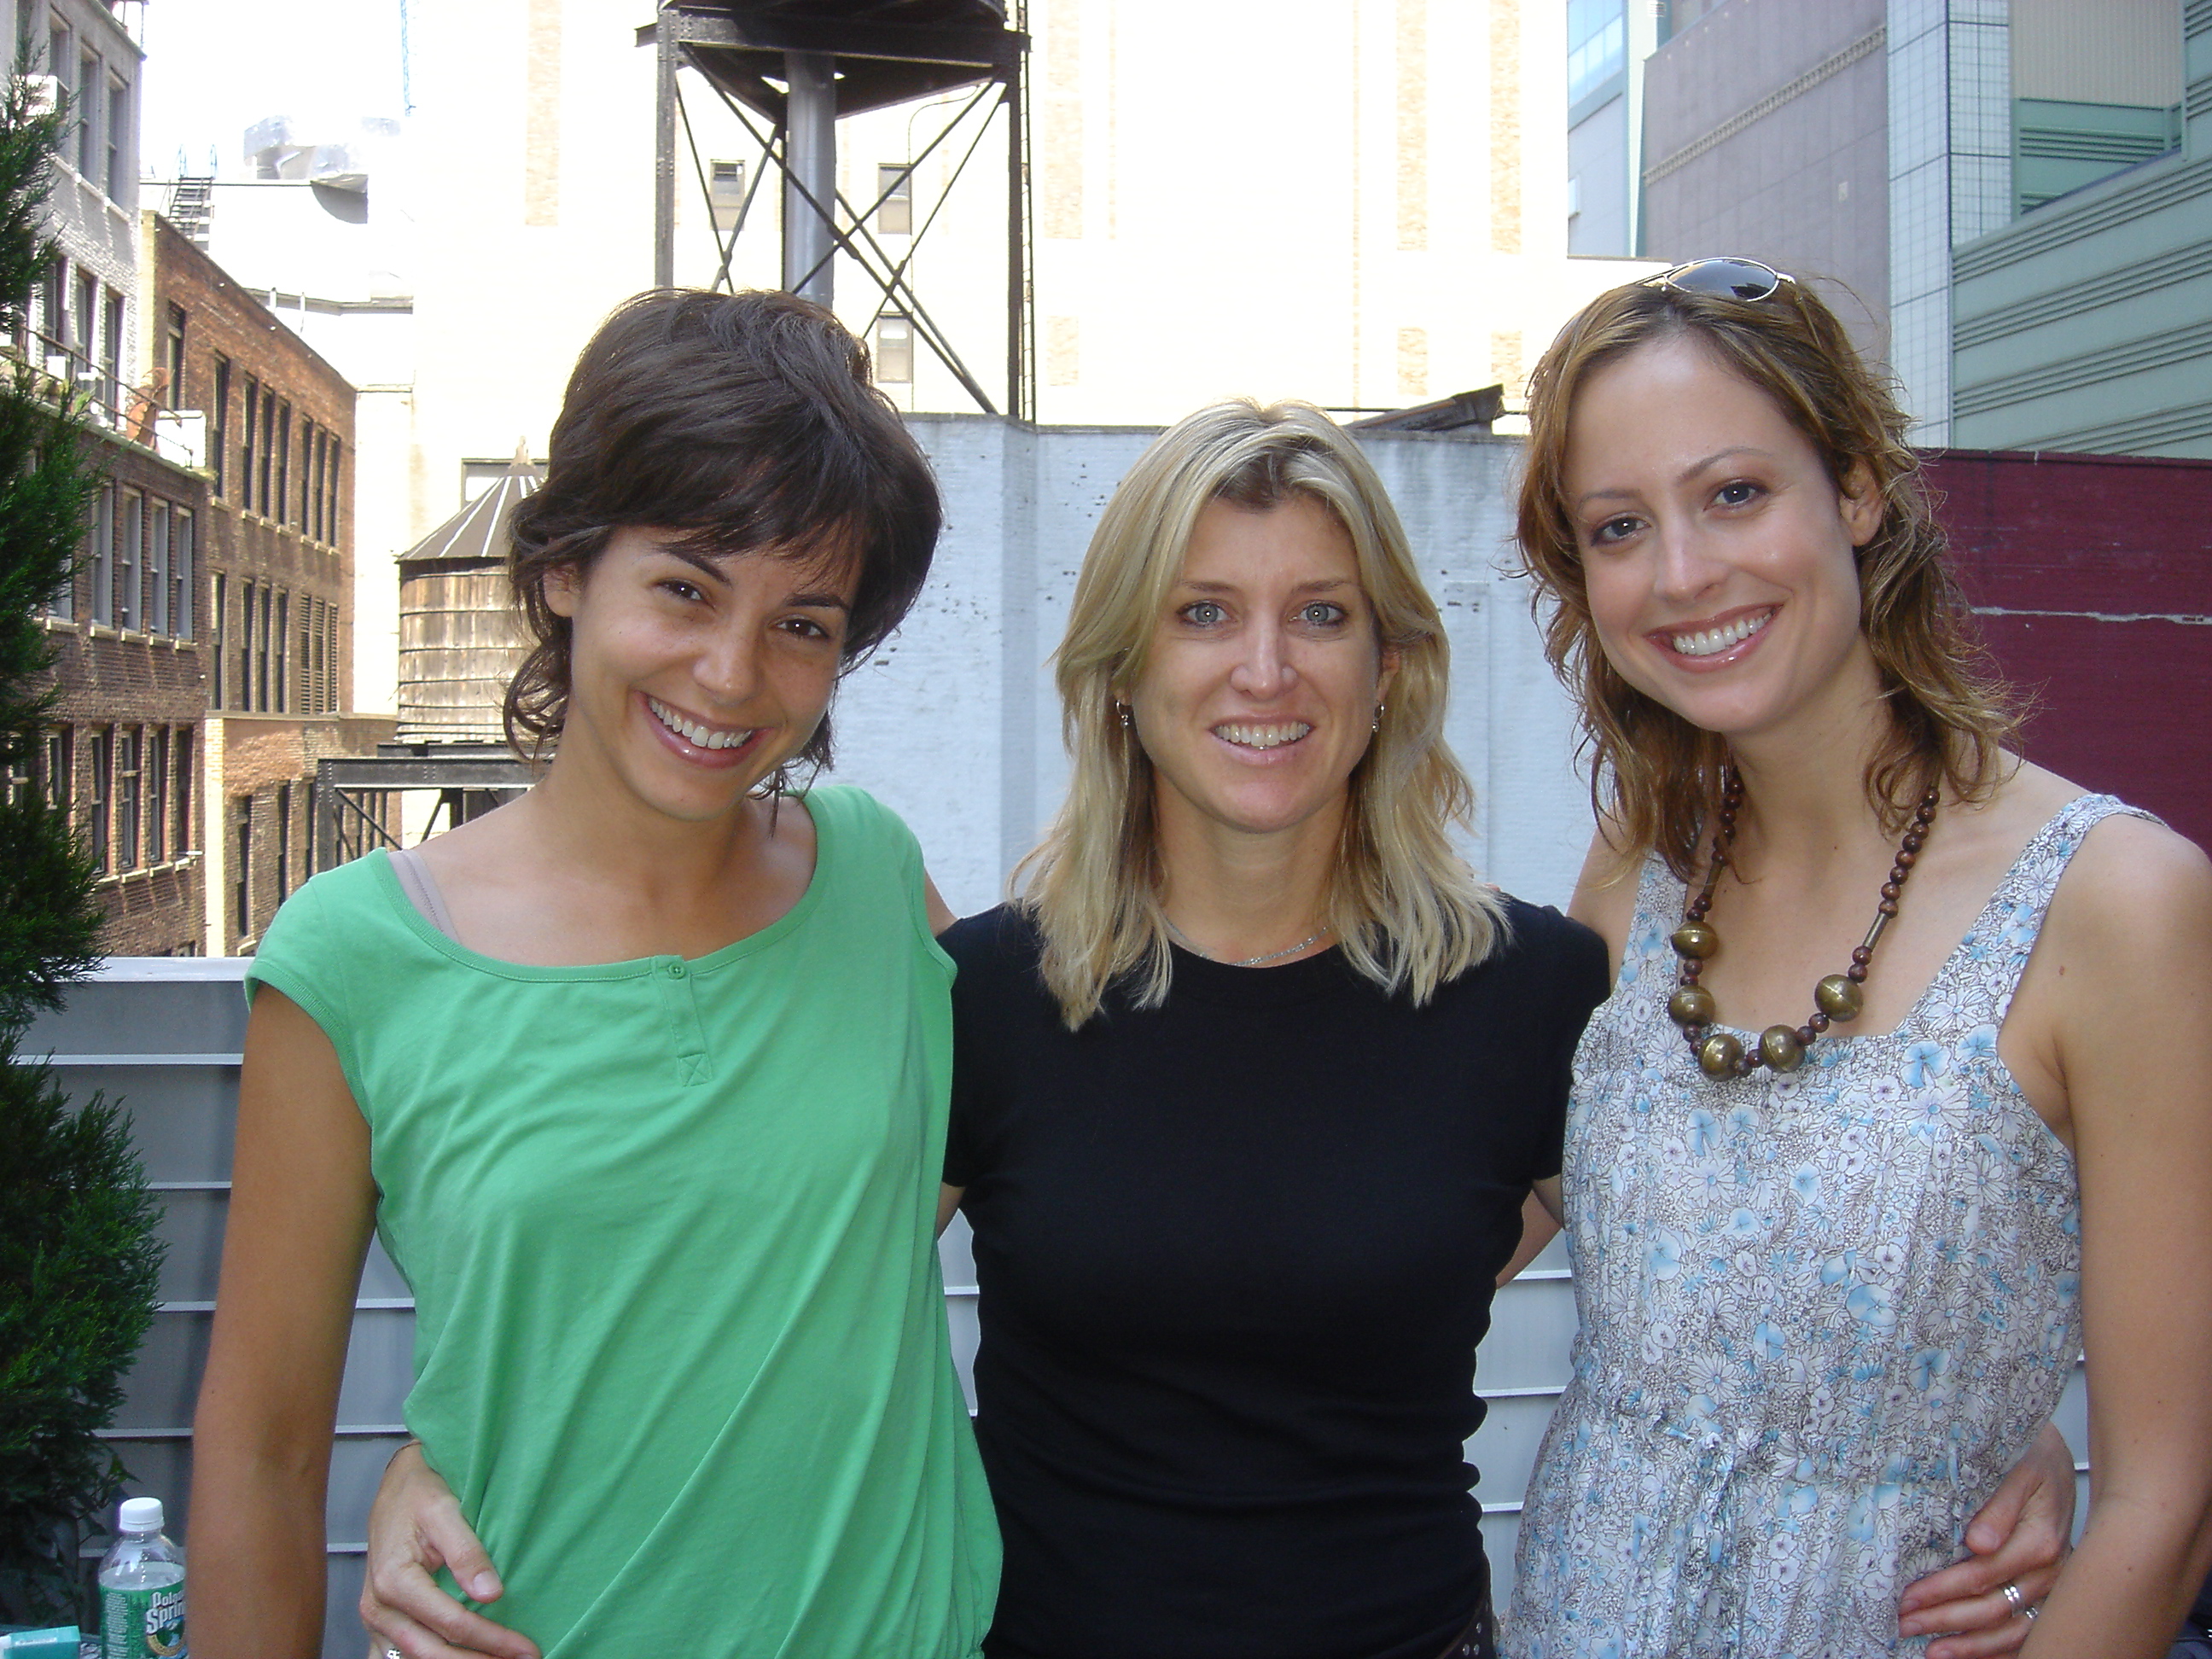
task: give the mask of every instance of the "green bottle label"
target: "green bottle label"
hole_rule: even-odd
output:
[[[160,1588],[126,1589],[102,1589],[102,1659],[188,1659],[185,1640],[184,1584],[180,1583]]]

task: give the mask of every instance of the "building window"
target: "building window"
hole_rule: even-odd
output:
[[[126,303],[123,295],[110,289],[106,297],[102,345],[103,399],[111,412],[120,411],[122,403],[121,362],[126,325]]]
[[[878,193],[877,230],[881,234],[903,235],[912,234],[912,170],[909,164],[880,164],[878,168]]]
[[[319,848],[318,787],[313,776],[304,781],[304,825],[303,840],[305,872],[310,878],[319,872]]]
[[[249,795],[240,798],[235,828],[236,875],[234,883],[235,932],[242,940],[252,933],[252,797]]]
[[[106,192],[110,199],[120,203],[124,198],[126,176],[124,167],[125,140],[128,123],[129,94],[126,84],[112,77],[107,83],[105,167]]]
[[[49,356],[65,352],[68,327],[65,307],[68,288],[65,258],[56,258],[46,270],[40,290],[40,329],[44,354]],[[52,373],[52,364],[47,364],[49,373]]]
[[[256,507],[264,518],[273,518],[271,486],[272,479],[271,459],[274,452],[276,427],[277,399],[264,388],[261,401],[261,421],[259,473],[256,484]]]
[[[72,350],[76,362],[74,373],[81,376],[88,372],[89,365],[97,353],[96,331],[98,327],[100,285],[95,276],[79,271],[76,289],[76,312],[73,320]],[[82,389],[82,380],[76,382],[76,389]]]
[[[291,523],[289,490],[293,419],[291,405],[287,402],[278,405],[276,430],[276,467],[273,510],[270,514],[281,526]]]
[[[255,651],[256,659],[252,708],[266,713],[270,708],[270,630],[271,594],[264,584],[254,590],[258,594],[258,615],[255,620]]]
[[[878,319],[875,329],[876,380],[884,384],[909,384],[913,378],[913,335],[911,321],[905,314],[894,313],[883,315]]]
[[[176,729],[173,744],[175,774],[173,787],[173,830],[171,845],[179,855],[190,851],[196,843],[191,813],[193,793],[194,730],[187,726]]]
[[[329,441],[329,434],[318,427],[315,436],[313,479],[313,535],[317,541],[327,543],[326,487]]]
[[[129,871],[142,867],[140,841],[142,773],[141,733],[138,727],[118,728],[114,737],[114,806],[117,871]]]
[[[45,737],[40,760],[40,784],[49,807],[66,817],[74,798],[74,747],[72,729],[64,726],[49,729]]]
[[[1626,7],[1623,0],[1567,0],[1568,98],[1571,108],[1601,88],[1611,77],[1622,72],[1626,65]]]
[[[112,625],[115,619],[114,520],[115,514],[115,487],[111,483],[102,483],[92,506],[90,530],[91,619],[95,624]]]
[[[160,635],[170,632],[171,573],[170,568],[170,507],[167,502],[155,498],[149,502],[146,562],[148,589],[148,630]]]
[[[227,659],[229,638],[227,610],[228,577],[218,572],[213,578],[210,707],[219,710],[226,706]]]
[[[212,392],[207,413],[209,424],[209,450],[213,464],[213,493],[218,499],[226,495],[228,424],[231,364],[227,358],[218,356],[214,358]]]
[[[328,541],[334,546],[339,543],[341,533],[340,503],[341,498],[340,471],[342,451],[342,443],[333,435],[330,442],[327,480],[329,525]]]
[[[169,373],[166,405],[172,410],[180,410],[187,405],[185,336],[186,331],[186,314],[181,307],[173,304],[167,307],[165,341],[165,366]]]
[[[191,511],[179,507],[172,514],[170,632],[177,638],[187,641],[195,637],[196,579],[196,519]]]
[[[50,18],[49,48],[46,66],[47,72],[58,78],[66,76],[71,58],[72,37],[70,30],[57,18]]]
[[[149,865],[164,864],[168,858],[170,735],[168,727],[152,727],[147,734],[148,751],[146,757],[146,855]]]
[[[289,645],[290,595],[280,592],[276,597],[276,613],[273,631],[275,656],[272,684],[274,712],[288,712],[293,701],[290,695]]]
[[[743,211],[746,188],[746,164],[743,160],[713,159],[710,162],[709,197],[713,220],[716,231],[725,236],[736,227]]]
[[[341,712],[345,705],[340,683],[339,615],[337,605],[325,607],[324,618],[325,659],[328,664],[331,683],[329,690],[330,708],[332,713]]]
[[[129,629],[143,625],[139,589],[143,530],[142,497],[135,491],[124,490],[118,493],[117,511],[113,623],[118,629]]]
[[[257,438],[259,420],[260,392],[258,380],[248,374],[244,386],[242,437],[240,446],[240,502],[247,511],[253,508],[256,471]]]
[[[112,728],[101,728],[94,734],[90,782],[91,796],[88,803],[88,830],[96,873],[105,875],[112,870],[112,852],[109,805],[112,796],[114,735]]]
[[[276,793],[276,900],[280,905],[290,894],[292,809],[292,785],[288,782],[278,785]]]
[[[100,152],[95,117],[99,110],[99,94],[101,88],[100,63],[97,56],[87,52],[79,58],[76,103],[77,124],[76,166],[78,173],[88,181],[100,177],[94,165]]]

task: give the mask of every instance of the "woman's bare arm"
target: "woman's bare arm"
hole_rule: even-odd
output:
[[[331,1434],[356,1291],[374,1215],[368,1133],[327,1037],[300,1006],[264,986],[255,998],[245,1041],[233,1178],[213,1334],[194,1426],[194,1478],[190,1520],[193,1641],[203,1659],[313,1659],[321,1651],[325,1590],[325,1505]]]
[[[2082,1540],[2023,1650],[2033,1659],[2095,1653],[2107,1659],[2160,1659],[2212,1558],[2212,864],[2190,842],[2142,820],[2111,819],[2096,828],[2059,885],[2039,946],[2045,985],[2062,988],[2050,1001],[2081,1187],[2083,1322],[2090,1403],[2091,1504]]]

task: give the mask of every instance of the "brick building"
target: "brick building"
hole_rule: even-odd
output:
[[[198,955],[204,948],[204,888],[200,851],[200,722],[206,699],[207,650],[200,636],[204,586],[198,550],[207,498],[204,477],[124,436],[94,428],[87,440],[106,476],[89,514],[85,557],[70,591],[42,620],[54,643],[58,698],[42,753],[33,758],[33,781],[76,821],[99,866],[98,893],[108,916],[101,948],[112,955]]]
[[[202,808],[204,937],[210,954],[250,951],[284,896],[313,872],[316,760],[329,756],[368,753],[392,735],[390,718],[362,719],[349,714],[352,645],[354,387],[166,219],[143,214],[141,268],[149,273],[147,380],[199,442],[207,496],[199,532],[205,672]]]

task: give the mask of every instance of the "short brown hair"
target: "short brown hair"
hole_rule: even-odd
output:
[[[545,603],[544,580],[556,568],[586,569],[617,527],[642,526],[677,532],[687,550],[725,556],[775,550],[857,563],[859,579],[842,655],[849,668],[902,622],[927,574],[942,516],[930,467],[892,406],[871,383],[866,350],[826,310],[787,293],[761,291],[727,295],[665,289],[638,295],[609,315],[580,354],[551,434],[544,485],[517,506],[511,524],[510,581],[534,646],[508,688],[503,717],[509,742],[524,752],[540,753],[562,730],[570,685],[570,625]],[[831,752],[827,716],[798,758],[826,766]]]
[[[1968,617],[1891,384],[1863,362],[1829,307],[1802,283],[1784,281],[1770,297],[1747,301],[1640,282],[1603,293],[1571,319],[1545,354],[1530,380],[1528,439],[1518,499],[1517,543],[1553,667],[1578,703],[1594,805],[1626,860],[1656,850],[1680,878],[1692,879],[1700,827],[1717,797],[1727,744],[1627,684],[1606,659],[1595,634],[1565,476],[1573,399],[1593,372],[1653,340],[1686,336],[1771,399],[1813,447],[1838,489],[1863,477],[1881,498],[1879,529],[1857,552],[1863,629],[1881,675],[1893,731],[1868,768],[1869,801],[1893,830],[1940,779],[1966,799],[1985,796],[2000,781],[2018,726],[2011,699]]]

